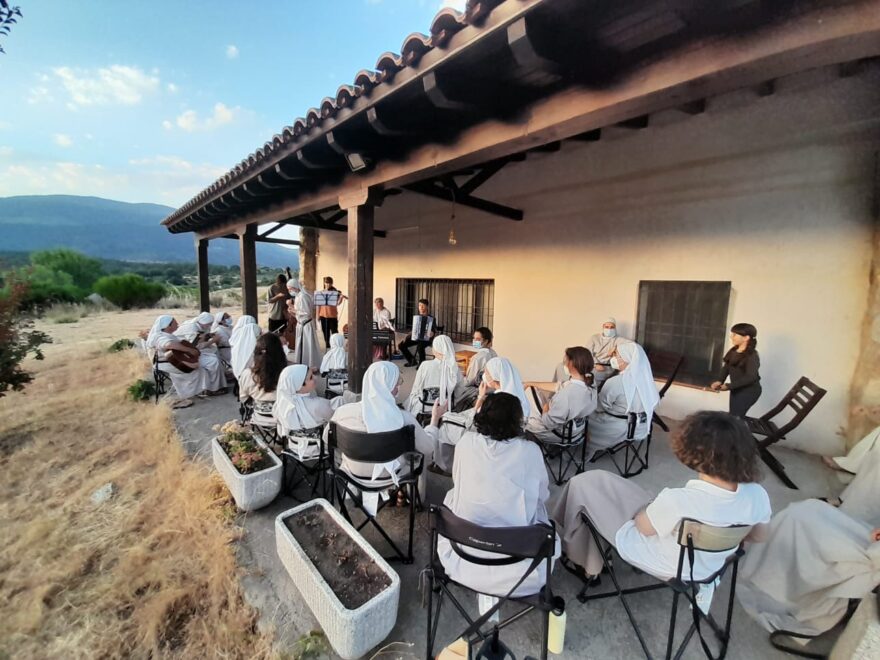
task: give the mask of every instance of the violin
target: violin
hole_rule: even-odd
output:
[[[178,349],[171,349],[167,351],[166,358],[167,362],[183,373],[191,373],[199,368],[199,361],[200,351],[192,342],[180,339],[180,344],[195,351],[195,355],[189,352]]]

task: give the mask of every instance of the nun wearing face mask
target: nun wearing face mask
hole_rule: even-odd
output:
[[[422,413],[423,404],[421,400],[425,389],[438,388],[439,392],[438,399],[442,405],[447,405],[462,377],[456,360],[454,346],[450,338],[445,335],[439,335],[432,340],[432,349],[435,360],[424,360],[419,366],[410,395],[404,407],[414,414]]]
[[[342,427],[356,431],[375,433],[394,430],[410,425],[415,427],[415,449],[424,455],[424,467],[430,465],[433,460],[433,456],[436,433],[436,427],[422,428],[412,414],[397,407],[396,398],[401,380],[399,368],[391,362],[382,361],[371,364],[363,376],[362,397],[360,402],[341,405],[332,416],[331,421]],[[352,474],[365,478],[373,478],[374,464],[352,461],[343,456],[342,466]],[[419,488],[423,501],[426,497],[427,470],[423,469],[419,482]],[[389,464],[374,478],[381,479],[388,479],[390,470],[400,470],[400,465]],[[329,424],[324,431],[324,441],[328,442]]]
[[[604,320],[601,333],[593,334],[586,346],[591,353],[594,361],[593,380],[595,386],[600,389],[606,380],[614,375],[615,371],[610,365],[611,358],[617,346],[633,341],[618,335],[616,319],[613,317],[609,317]],[[554,375],[553,382],[566,382],[570,377],[565,373],[562,362],[557,367]]]
[[[660,400],[647,357],[641,346],[634,342],[619,344],[610,360],[610,366],[619,373],[606,381],[598,396],[598,408],[589,418],[589,435],[588,452],[591,456],[599,451],[613,447],[626,439],[628,426],[628,413],[636,413],[638,417],[633,440],[643,440],[648,436],[653,412]]]
[[[476,353],[471,357],[466,374],[458,384],[454,393],[454,412],[462,412],[473,407],[479,393],[479,387],[486,362],[498,356],[492,347],[493,339],[492,331],[486,327],[481,327],[474,330],[472,345]]]

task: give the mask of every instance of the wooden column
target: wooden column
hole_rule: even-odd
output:
[[[349,389],[356,394],[361,394],[363,376],[372,361],[372,324],[374,248],[373,241],[375,200],[371,199],[367,190],[362,193],[348,197],[341,197],[339,201],[340,208],[345,209],[348,215],[348,240],[347,244],[348,258],[348,361]]]
[[[208,261],[208,240],[196,238],[197,266],[198,273],[199,291],[200,311],[205,312],[210,312],[210,306],[209,274]]]
[[[257,293],[256,258],[255,238],[257,231],[257,224],[249,224],[245,228],[237,230],[240,246],[240,268],[242,292],[242,313],[256,318],[259,323]]]
[[[317,256],[319,236],[318,229],[309,227],[302,227],[300,231],[300,276],[308,288],[313,291],[317,290]]]

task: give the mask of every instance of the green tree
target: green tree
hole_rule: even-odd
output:
[[[41,307],[54,302],[75,302],[82,299],[83,295],[82,290],[75,285],[71,276],[66,273],[52,270],[44,266],[38,265],[11,270],[3,274],[5,282],[4,288],[0,292],[0,296],[10,296],[12,290],[17,286],[23,287],[16,299],[21,308]]]
[[[30,353],[38,360],[43,360],[43,355],[39,346],[52,341],[47,334],[32,329],[32,322],[21,314],[22,300],[28,295],[27,284],[20,282],[8,283],[6,291],[0,293],[0,398],[10,391],[21,391],[25,385],[33,380],[33,375],[20,367],[22,362]]]
[[[73,284],[81,290],[83,298],[90,293],[93,285],[104,273],[101,263],[98,259],[94,259],[74,250],[63,248],[39,251],[31,254],[30,261],[35,266],[42,266],[51,270],[68,274],[72,278]]]
[[[100,278],[94,285],[95,292],[111,302],[124,309],[130,309],[134,307],[149,307],[154,305],[165,295],[165,287],[160,284],[149,282],[139,275],[130,273],[121,275],[111,275]]]

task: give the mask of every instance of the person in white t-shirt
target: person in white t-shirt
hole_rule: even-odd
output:
[[[683,464],[697,472],[697,477],[679,488],[665,488],[655,497],[633,482],[608,472],[597,470],[584,473],[571,479],[551,509],[551,516],[562,536],[564,555],[587,579],[596,576],[603,570],[601,556],[589,530],[579,516],[584,512],[602,537],[611,542],[626,562],[658,578],[667,579],[676,576],[680,547],[677,542],[677,532],[681,519],[688,518],[714,526],[748,525],[753,527],[748,540],[761,541],[771,516],[769,497],[763,487],[757,483],[760,473],[755,443],[744,422],[728,413],[704,411],[689,416],[672,436],[672,447],[676,456]],[[694,578],[700,581],[720,569],[729,553],[709,553],[697,551],[694,564]]]

